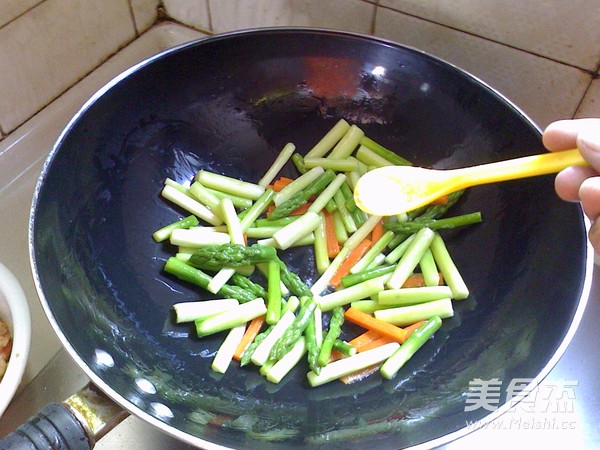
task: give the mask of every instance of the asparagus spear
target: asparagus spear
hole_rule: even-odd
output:
[[[400,369],[414,354],[440,327],[442,323],[442,319],[438,316],[434,316],[412,333],[408,339],[402,344],[400,348],[393,353],[381,367],[380,371],[383,377],[389,379],[393,378]]]
[[[423,212],[412,220],[419,221],[417,220],[435,219],[444,215],[460,198],[463,194],[465,190],[461,190],[448,194],[448,199],[446,203],[438,205],[425,206]]]
[[[330,320],[329,329],[323,341],[317,360],[318,364],[322,367],[326,366],[329,361],[334,344],[341,333],[341,327],[344,321],[344,311],[343,307],[339,306],[334,309]]]
[[[309,198],[323,190],[336,176],[332,170],[328,170],[317,178],[313,184],[298,192],[275,208],[268,217],[269,220],[276,220],[287,216],[294,210],[307,202]]]
[[[363,145],[380,156],[384,158],[390,162],[395,165],[411,165],[410,162],[391,151],[369,138],[365,136],[361,139],[360,144]]]
[[[157,242],[161,242],[168,239],[174,229],[178,229],[182,228],[185,229],[193,227],[198,225],[199,223],[198,219],[193,215],[191,215],[169,224],[156,231],[153,235],[154,240]]]
[[[390,265],[385,265],[363,270],[363,271],[352,274],[352,273],[341,278],[341,283],[344,288],[346,288],[365,281],[387,274],[391,274],[395,268],[395,263]]]
[[[231,281],[237,286],[253,293],[256,297],[267,298],[267,292],[264,287],[256,283],[255,283],[245,276],[240,274],[236,273],[231,276]]]
[[[271,261],[277,258],[277,253],[274,248],[257,244],[246,246],[242,244],[224,244],[220,245],[210,245],[200,248],[194,252],[188,261],[190,265],[199,269],[215,270],[219,270],[224,267],[235,267],[253,265],[258,263]]]
[[[316,333],[315,318],[316,320],[314,310],[308,321],[307,325],[305,329],[305,338],[307,349],[308,354],[307,358],[310,370],[314,372],[317,376],[320,372],[321,367],[320,367],[317,361],[320,350],[319,345],[317,341]]]
[[[293,323],[275,344],[271,350],[269,357],[270,360],[279,360],[291,349],[302,335],[311,319],[314,315],[314,311],[317,305],[312,298],[306,298],[297,315]]]
[[[262,332],[258,334],[250,345],[246,349],[243,354],[240,363],[241,368],[251,362],[252,355],[256,349],[264,340],[270,333],[274,327],[273,325],[270,325]]]
[[[293,295],[300,297],[312,297],[310,290],[304,283],[298,275],[290,271],[285,263],[281,259],[277,258],[277,260],[280,266],[280,276],[283,283]]]
[[[341,340],[339,338],[335,340],[333,345],[333,349],[338,351],[345,355],[346,356],[353,356],[358,351],[355,349],[357,348],[345,341]]]
[[[297,153],[294,153],[291,158],[291,160],[300,174],[305,174],[308,170],[305,165],[303,156]]]
[[[169,273],[184,281],[186,281],[206,289],[213,277],[196,268],[174,257],[170,257],[165,264],[164,268],[165,272]],[[225,284],[219,289],[218,294],[223,295],[224,297],[237,299],[241,303],[246,303],[257,298],[253,293],[245,289],[231,285]]]
[[[400,223],[401,222],[388,222],[384,223],[384,227],[389,230],[396,232],[407,233],[414,233],[422,228],[427,227],[433,230],[457,228],[456,227],[478,223],[482,222],[481,214],[480,212],[476,212],[442,219],[423,219]]]

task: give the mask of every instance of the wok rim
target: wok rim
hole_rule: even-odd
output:
[[[282,26],[283,27],[262,27],[239,30],[212,35],[192,40],[161,51],[137,63],[111,79],[93,94],[89,98],[70,119],[57,138],[45,160],[35,186],[31,203],[28,230],[28,242],[30,266],[36,291],[46,316],[63,347],[94,385],[124,410],[169,435],[184,443],[210,450],[232,449],[187,433],[158,419],[125,398],[93,371],[90,367],[79,355],[76,349],[65,335],[52,311],[41,284],[35,252],[34,234],[36,213],[40,193],[50,167],[64,140],[87,110],[115,86],[128,77],[148,65],[169,55],[203,43],[245,35],[266,34],[277,32],[291,32],[324,34],[359,39],[413,51],[438,62],[460,73],[489,91],[517,113],[541,135],[541,128],[520,108],[507,97],[478,77],[446,60],[414,47],[388,39],[360,33],[326,28]],[[591,292],[594,264],[594,251],[586,238],[586,258],[584,279],[581,292],[573,318],[564,337],[556,350],[537,376],[519,393],[518,400],[522,399],[535,389],[549,373],[561,358],[570,344],[580,324]],[[476,431],[498,418],[513,407],[514,403],[508,402],[476,422],[477,427],[465,427],[438,438],[406,448],[413,450],[432,448],[449,443]],[[584,223],[586,234],[592,224],[579,207]]]

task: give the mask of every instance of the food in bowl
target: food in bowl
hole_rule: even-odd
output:
[[[8,268],[0,263],[0,367],[2,374],[0,378],[0,417],[9,404],[21,383],[25,370],[30,347],[31,331],[31,320],[27,298],[18,280]]]
[[[12,348],[12,339],[9,326],[6,322],[0,319],[0,380],[2,379],[6,371],[10,357],[11,352]]]

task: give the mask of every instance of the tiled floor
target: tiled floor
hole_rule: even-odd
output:
[[[24,382],[30,381],[58,350],[61,346],[46,317],[36,294],[30,272],[27,249],[27,234],[29,215],[29,207],[35,182],[41,169],[42,164],[58,135],[70,118],[94,92],[121,72],[145,58],[165,49],[202,36],[199,32],[184,27],[166,24],[152,29],[101,66],[5,139],[0,142],[0,166],[3,175],[0,179],[0,211],[11,211],[11,215],[5,214],[0,215],[0,229],[4,230],[3,235],[3,243],[0,247],[0,260],[18,277],[29,300],[32,318],[33,343]]]
[[[505,95],[543,128],[555,119],[571,117],[576,113],[579,104],[591,81],[591,75],[578,68],[537,56],[519,49],[475,36],[459,30],[441,26],[422,19],[406,15],[393,10],[380,8],[377,13],[375,30],[377,35],[423,50],[462,68],[484,81]]]
[[[380,0],[379,4],[459,30],[554,60],[592,71],[596,70],[600,53],[600,28],[597,21],[600,16],[600,3],[593,0],[556,1],[488,0],[446,0],[442,2],[434,0]]]

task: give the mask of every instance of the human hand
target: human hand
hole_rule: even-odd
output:
[[[584,212],[592,222],[588,237],[595,251],[600,254],[600,134],[600,119],[576,119],[574,120],[563,120],[552,123],[545,130],[543,134],[543,143],[550,151],[559,151],[577,147],[585,160],[589,163],[589,167],[579,166],[570,167],[557,174],[555,181],[556,192],[563,199],[569,201],[580,201]]]

